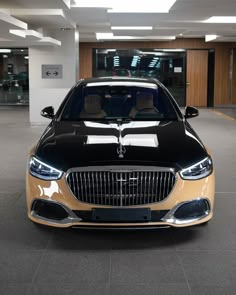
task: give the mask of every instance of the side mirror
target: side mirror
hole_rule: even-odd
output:
[[[187,106],[185,109],[184,117],[187,119],[187,118],[191,118],[195,117],[199,115],[199,113],[198,109],[194,108],[196,107]]]
[[[42,115],[40,116],[42,116],[49,119],[53,119],[54,117],[54,108],[51,106],[47,106],[49,107],[46,107],[42,110],[40,114]]]

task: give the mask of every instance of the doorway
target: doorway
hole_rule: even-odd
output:
[[[186,91],[187,105],[192,105],[198,107],[207,107],[207,99],[208,77],[208,50],[187,50],[187,80],[186,87],[187,85]]]

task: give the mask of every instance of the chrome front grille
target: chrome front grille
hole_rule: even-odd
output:
[[[80,168],[71,170],[67,176],[67,182],[73,194],[79,201],[92,204],[115,206],[127,206],[147,204],[160,202],[167,198],[171,191],[175,183],[175,175],[173,169],[162,168],[164,169],[151,167],[150,169],[130,168],[129,169],[121,167],[111,168],[110,167],[98,167]]]

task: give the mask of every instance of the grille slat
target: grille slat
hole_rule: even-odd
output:
[[[95,170],[93,166],[93,169],[84,171],[75,171],[68,173],[67,180],[68,184],[73,194],[79,201],[87,203],[100,205],[119,206],[117,207],[139,205],[160,202],[167,198],[171,191],[175,183],[175,174],[171,171],[153,171],[144,170],[146,171],[136,170],[128,171],[124,169],[124,172],[119,168],[111,170]]]

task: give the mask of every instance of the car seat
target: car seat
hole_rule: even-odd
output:
[[[80,118],[103,118],[107,115],[106,114],[102,108],[101,103],[101,97],[98,95],[88,95],[84,97],[84,107],[80,114]]]
[[[137,114],[153,114],[158,113],[158,110],[155,108],[154,103],[153,94],[148,92],[137,92],[136,97],[136,102],[134,106],[132,108],[129,114],[130,117],[135,118]]]

